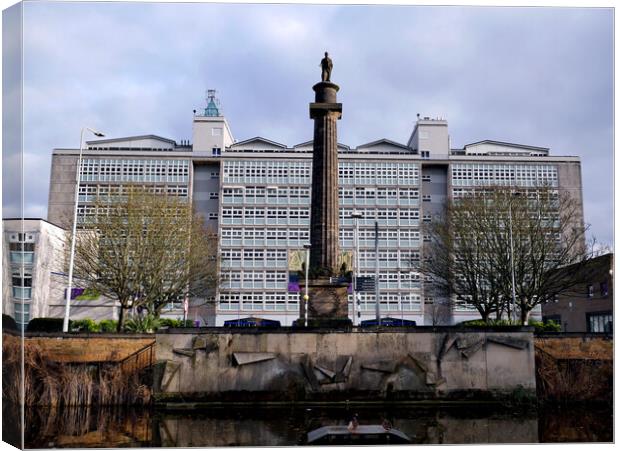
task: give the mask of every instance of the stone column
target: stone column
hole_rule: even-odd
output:
[[[339,89],[337,85],[330,82],[321,82],[312,87],[315,92],[315,102],[310,104],[310,118],[314,119],[312,191],[310,242],[311,242],[310,267],[319,274],[326,276],[338,274],[339,244],[338,161],[337,130],[337,120],[341,119],[342,109],[342,104],[338,103],[336,94]]]
[[[348,327],[352,324],[348,317],[347,282],[343,280],[334,280],[329,277],[339,274],[339,219],[337,122],[341,117],[342,105],[337,102],[336,93],[340,87],[330,82],[321,82],[314,86],[315,102],[310,104],[310,116],[314,121],[314,133],[310,243],[310,279],[308,285],[309,298],[308,303],[308,327]],[[301,325],[305,316],[305,305],[301,302],[300,309]],[[305,284],[301,292],[305,292]]]

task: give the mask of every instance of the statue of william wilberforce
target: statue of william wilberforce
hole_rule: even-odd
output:
[[[325,52],[325,57],[322,59],[320,64],[322,69],[321,78],[323,82],[330,82],[331,73],[333,66],[332,60],[328,57],[328,52]]]

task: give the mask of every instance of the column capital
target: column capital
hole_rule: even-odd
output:
[[[310,118],[313,119],[317,117],[325,116],[329,113],[337,113],[337,119],[340,119],[342,115],[342,103],[310,103],[309,108],[310,114]]]

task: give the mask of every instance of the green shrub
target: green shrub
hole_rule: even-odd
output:
[[[160,318],[159,320],[159,324],[158,328],[165,327],[175,328],[190,327],[194,326],[194,320],[187,320],[183,321],[182,319]]]
[[[159,321],[159,327],[166,327],[175,328],[182,327],[182,320],[178,319],[164,318],[160,318]]]
[[[554,321],[549,321],[545,323],[538,321],[530,320],[528,325],[535,327],[535,333],[550,332],[560,332],[561,328],[560,324],[559,324]]]
[[[143,316],[136,316],[127,320],[124,325],[124,330],[128,332],[141,333],[154,333],[159,326],[159,320],[152,315],[148,314]]]
[[[558,323],[554,321],[548,321],[544,326],[544,330],[548,332],[561,332],[561,325]]]
[[[41,318],[33,318],[28,324],[26,330],[28,332],[62,332],[63,326],[63,318],[49,318],[43,317]]]
[[[107,319],[105,320],[101,320],[99,323],[99,328],[101,332],[116,332],[118,324],[118,320],[113,320]]]
[[[509,320],[502,319],[500,320],[494,319],[490,319],[486,322],[481,319],[476,320],[471,320],[462,322],[458,324],[459,326],[470,327],[496,327],[515,326],[519,326],[520,323]]]
[[[18,326],[13,317],[10,316],[5,314],[2,314],[2,330],[14,330],[14,331],[18,330]]]
[[[95,321],[91,319],[87,318],[88,319],[74,320],[70,321],[69,329],[72,331],[87,332],[100,332],[100,328],[99,324]]]

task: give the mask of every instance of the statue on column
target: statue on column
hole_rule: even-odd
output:
[[[332,60],[328,57],[328,52],[325,52],[325,57],[321,60],[321,64],[320,64],[322,69],[321,78],[323,82],[330,82],[331,73],[333,66]]]

